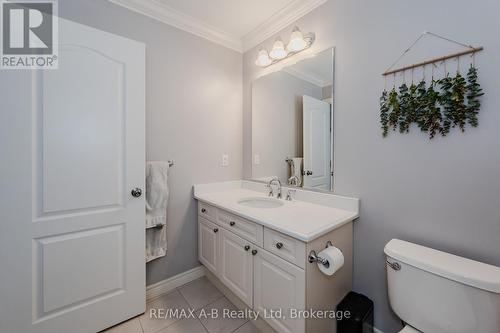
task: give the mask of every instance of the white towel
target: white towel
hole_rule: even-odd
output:
[[[292,158],[291,167],[291,177],[297,177],[298,181],[298,185],[297,183],[296,186],[301,186],[303,178],[302,173],[302,162],[303,158]]]
[[[169,166],[168,162],[146,162],[146,219],[145,223],[146,231],[146,262],[166,255],[167,246],[166,227],[167,208],[169,195],[168,180],[168,172]]]

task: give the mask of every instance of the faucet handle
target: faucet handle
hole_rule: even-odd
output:
[[[269,190],[268,195],[269,197],[273,196],[273,189],[271,185],[269,184],[265,184],[265,188]]]
[[[292,199],[292,193],[294,193],[297,191],[295,190],[289,189],[287,192],[286,200],[289,201],[293,200]]]

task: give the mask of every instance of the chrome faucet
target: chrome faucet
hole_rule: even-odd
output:
[[[280,199],[281,199],[282,196],[281,191],[281,181],[277,178],[273,178],[268,182],[267,186],[270,189],[269,194],[270,197],[274,196],[274,191],[272,186],[274,182],[277,182],[278,185],[277,190],[277,198]]]

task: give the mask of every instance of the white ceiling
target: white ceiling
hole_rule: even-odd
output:
[[[240,38],[242,38],[263,23],[273,15],[296,0],[198,0],[159,0],[167,5],[188,15],[195,19]]]
[[[240,52],[245,52],[277,33],[328,0],[108,0],[112,2],[199,36]],[[289,36],[283,36],[285,39]]]

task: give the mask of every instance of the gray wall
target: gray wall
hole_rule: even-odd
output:
[[[241,178],[242,160],[242,115],[241,106],[242,56],[238,53],[190,34],[102,0],[59,0],[59,12],[61,16],[93,27],[140,41],[146,44],[146,124],[147,158],[151,160],[175,159],[175,165],[170,173],[171,193],[167,221],[168,243],[167,256],[147,264],[147,283],[150,284],[185,271],[198,265],[197,256],[197,217],[196,203],[192,196],[192,184]],[[221,167],[220,158],[223,153],[229,154],[230,167]]]
[[[277,176],[283,184],[287,182],[289,175],[289,166],[285,161],[287,157],[303,157],[303,95],[307,95],[318,99],[322,99],[322,88],[284,72],[280,71],[263,77],[253,82],[252,89],[252,142],[253,154],[260,154],[260,165],[253,165],[252,178]]]
[[[500,266],[500,111],[500,94],[496,93],[500,84],[500,39],[498,39],[500,3],[494,0],[468,1],[463,0],[423,1],[408,1],[392,0],[370,1],[355,0],[349,1],[332,0],[295,23],[304,31],[316,31],[317,40],[314,46],[318,51],[332,45],[336,46],[335,111],[335,184],[337,193],[361,197],[361,217],[355,224],[354,289],[374,299],[376,309],[376,326],[386,332],[394,332],[401,326],[387,303],[383,247],[392,238],[400,238]],[[483,100],[479,127],[462,133],[455,131],[445,138],[437,138],[431,142],[424,135],[414,130],[408,136],[392,133],[385,140],[380,136],[378,99],[384,87],[384,79],[380,75],[424,29],[473,44],[485,46],[485,50],[476,59],[480,73],[480,81],[487,94]],[[244,54],[244,174],[249,177],[249,119],[251,119],[250,82],[259,72],[253,63],[258,48]],[[291,31],[290,27],[280,34],[286,39]],[[270,48],[273,38],[263,44]]]
[[[323,99],[331,98],[332,97],[332,93],[333,89],[332,85],[327,86],[322,88]]]

